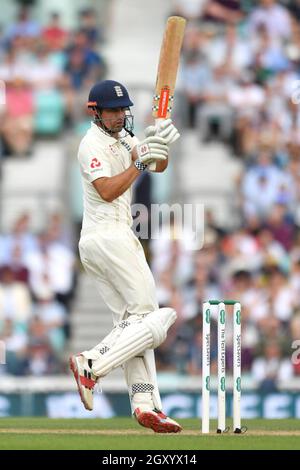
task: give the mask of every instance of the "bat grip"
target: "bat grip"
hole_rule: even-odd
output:
[[[164,118],[156,118],[155,121],[155,125],[157,125],[161,122],[165,120]]]

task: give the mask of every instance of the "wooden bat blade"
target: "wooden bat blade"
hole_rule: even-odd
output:
[[[168,18],[165,30],[160,53],[157,75],[154,99],[153,100],[152,114],[155,119],[164,119],[169,117],[171,113],[174,96],[175,87],[180,55],[184,34],[186,22],[184,18],[176,16]]]

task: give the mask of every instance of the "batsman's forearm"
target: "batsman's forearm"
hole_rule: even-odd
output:
[[[110,202],[122,195],[132,184],[135,180],[140,174],[140,171],[133,165],[132,165],[123,172],[117,175],[110,177],[100,178],[94,181],[93,184],[99,194],[105,201]]]

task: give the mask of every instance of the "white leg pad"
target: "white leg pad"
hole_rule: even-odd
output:
[[[81,353],[85,358],[89,359],[96,360],[108,351],[111,347],[118,339],[123,331],[123,329],[122,325],[124,325],[125,321],[123,321],[114,327],[110,333],[98,344],[93,348],[89,350],[85,351]]]
[[[116,343],[102,356],[93,362],[92,371],[98,376],[102,377],[106,375],[114,369],[128,361],[131,358],[141,353],[146,349],[151,348],[153,341],[152,334],[148,327],[141,321],[139,321],[126,327]]]
[[[153,410],[155,406],[153,402],[152,395],[154,391],[154,386],[149,379],[148,373],[144,363],[144,357],[138,356],[139,357],[134,357],[127,361],[122,367],[123,367],[126,380],[128,386],[128,390],[131,404],[132,414],[136,408],[143,408],[147,407],[148,409]]]
[[[138,407],[141,407],[141,403],[137,404],[137,394],[133,395],[133,385],[137,383],[146,383],[152,385],[153,389],[150,394],[143,393],[144,397],[143,396],[144,403],[147,399],[147,403],[151,402],[151,409],[156,409],[160,411],[162,410],[162,404],[158,386],[154,350],[152,349],[147,349],[142,356],[132,358],[123,365],[124,373],[128,388],[132,412]]]
[[[98,376],[104,376],[110,372],[115,368],[123,364],[133,357],[142,353],[147,349],[152,349],[157,347],[165,340],[169,327],[176,321],[176,312],[170,308],[163,308],[149,314],[142,318],[135,316],[135,318],[128,318],[126,326],[111,348],[95,360],[92,367],[93,373]]]
[[[154,388],[152,396],[153,402],[156,409],[161,411],[162,409],[162,404],[160,395],[158,387],[157,378],[155,359],[154,351],[153,349],[149,349],[145,351],[145,353],[143,359],[149,378],[149,382],[153,384]]]
[[[150,313],[144,318],[144,322],[149,328],[152,333],[153,339],[153,344],[151,349],[157,348],[166,339],[167,333],[171,325],[176,321],[177,315],[174,309],[170,308],[162,308]]]

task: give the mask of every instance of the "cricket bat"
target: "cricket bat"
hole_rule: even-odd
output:
[[[176,80],[181,48],[183,40],[186,21],[184,18],[177,16],[173,16],[168,18],[161,47],[156,81],[155,94],[153,100],[152,113],[156,123],[162,119],[166,119],[170,117],[173,105]]]

